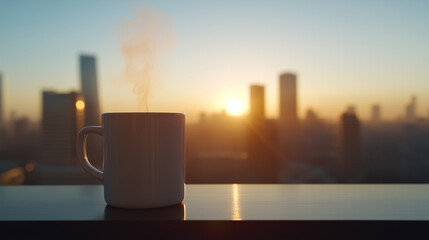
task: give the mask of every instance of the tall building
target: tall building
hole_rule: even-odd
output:
[[[76,152],[76,139],[79,128],[83,126],[84,116],[84,105],[83,100],[77,92],[63,93],[58,93],[51,91],[43,91],[42,128],[43,152],[43,161],[50,163],[68,164],[77,163]]]
[[[248,182],[259,183],[273,183],[277,182],[276,164],[277,160],[275,144],[274,130],[265,117],[265,99],[264,86],[256,85],[250,85],[250,111],[248,124],[247,137],[248,162],[251,178]]]
[[[84,126],[101,126],[101,115],[99,101],[97,79],[96,60],[94,56],[86,55],[81,55],[80,57],[81,89],[85,103],[85,122]],[[87,153],[89,161],[95,166],[102,166],[102,140],[101,136],[92,134],[88,136],[87,142],[88,148]]]
[[[4,110],[4,101],[3,103],[4,98],[3,91],[4,91],[3,88],[3,83],[4,85],[1,73],[0,74],[0,130],[3,126],[4,128],[4,114],[3,116]]]
[[[280,97],[280,123],[283,125],[292,126],[290,127],[296,126],[298,121],[297,114],[297,78],[295,74],[291,73],[285,73],[280,75],[279,81]]]
[[[381,119],[381,109],[380,105],[376,104],[372,106],[372,116],[371,118],[373,122],[379,122]]]
[[[416,119],[416,97],[414,96],[412,96],[411,101],[411,103],[406,106],[405,113],[405,119],[408,121],[412,121]]]
[[[251,85],[250,88],[250,120],[255,124],[262,124],[262,123],[265,119],[265,99],[264,86],[256,85]]]
[[[358,118],[355,113],[354,108],[349,108],[346,112],[342,114],[340,119],[339,140],[339,145],[340,175],[339,177],[341,182],[357,182],[362,169],[361,168],[363,164],[361,157],[361,129],[360,122]]]
[[[5,96],[4,95],[5,88],[4,87],[4,81],[2,78],[1,72],[0,74],[0,148],[2,148],[9,142],[8,135],[8,130],[5,124],[6,124],[6,121],[4,117],[4,111],[5,113],[4,104],[5,104],[4,101]]]
[[[290,164],[297,161],[299,142],[299,135],[297,111],[297,78],[296,74],[290,73],[282,73],[279,78],[279,94],[280,100],[279,105],[280,107],[278,129],[278,147],[280,152],[279,163],[282,172],[287,172]]]
[[[85,101],[85,126],[99,126],[101,123],[101,116],[99,102],[97,81],[96,60],[94,56],[85,55],[81,55],[80,58],[81,89],[83,97]]]

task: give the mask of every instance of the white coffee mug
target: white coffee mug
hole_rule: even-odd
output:
[[[104,182],[104,195],[106,203],[111,206],[126,208],[148,208],[163,207],[181,203],[184,197],[185,171],[185,115],[181,113],[103,113],[102,118],[102,126],[91,126],[80,129],[77,140],[77,154],[83,168],[89,173]],[[103,136],[103,172],[91,165],[86,155],[86,140],[89,133],[94,133]]]

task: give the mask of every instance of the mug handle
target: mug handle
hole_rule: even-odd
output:
[[[88,134],[93,133],[97,134],[101,136],[103,135],[103,131],[102,127],[98,126],[89,126],[81,129],[78,134],[77,141],[77,156],[81,165],[86,172],[94,176],[98,179],[102,181],[104,173],[98,169],[93,166],[89,161],[87,155],[86,145]]]

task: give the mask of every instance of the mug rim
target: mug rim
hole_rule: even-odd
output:
[[[185,113],[175,112],[106,112],[101,114],[103,115],[101,116],[114,115],[185,115]]]

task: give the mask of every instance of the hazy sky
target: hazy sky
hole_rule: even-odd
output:
[[[79,90],[78,53],[90,53],[97,56],[102,111],[136,111],[138,104],[131,85],[123,80],[124,59],[121,52],[120,35],[123,24],[144,8],[150,8],[160,13],[165,20],[170,23],[174,33],[174,47],[159,57],[156,78],[152,84],[152,95],[149,102],[149,111],[172,111],[186,112],[189,120],[194,120],[200,111],[217,112],[223,110],[229,98],[239,98],[248,109],[249,85],[253,83],[265,85],[267,116],[278,117],[278,75],[284,71],[295,71],[298,75],[299,116],[303,117],[306,110],[311,106],[323,118],[337,119],[347,105],[354,104],[360,117],[368,119],[371,103],[381,103],[383,117],[394,118],[404,113],[404,108],[414,93],[418,98],[418,114],[428,116],[429,104],[429,1],[343,1],[283,1],[254,1],[248,0],[222,1],[84,1],[0,0],[0,71],[6,79],[8,113],[13,109],[19,116],[27,115],[35,119],[41,118],[41,89],[64,91]]]

